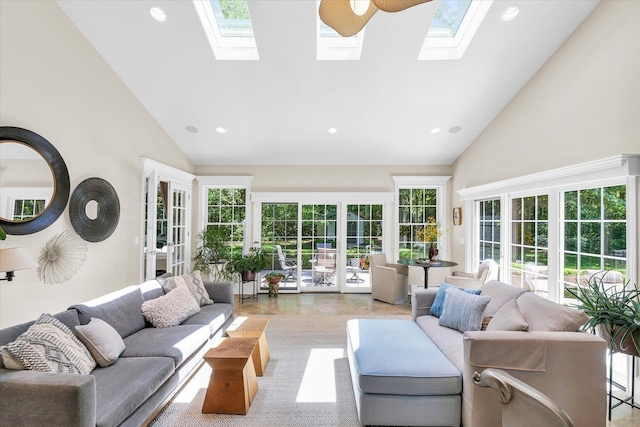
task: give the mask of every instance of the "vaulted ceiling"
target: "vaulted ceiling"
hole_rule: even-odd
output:
[[[247,0],[260,58],[256,61],[216,60],[191,0],[168,0],[151,1],[57,0],[59,5],[168,134],[195,164],[435,165],[452,163],[495,117],[598,4],[596,0],[519,0],[520,13],[514,21],[501,23],[500,16],[512,1],[494,0],[461,60],[417,61],[418,56],[439,0],[435,0],[397,13],[377,13],[366,26],[361,58],[355,61],[321,61],[316,59],[316,32],[318,4],[315,0]],[[153,4],[162,8],[169,18],[162,24],[151,19],[149,9]],[[462,129],[455,134],[447,131],[455,126]],[[198,128],[198,134],[187,131],[189,126]],[[225,128],[227,133],[216,133],[217,126]],[[328,128],[337,128],[336,134],[327,133]]]

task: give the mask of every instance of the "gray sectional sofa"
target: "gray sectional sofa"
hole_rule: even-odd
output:
[[[450,299],[450,292],[465,293],[459,290],[448,290],[440,318],[432,314],[439,288],[417,289],[412,296],[412,320],[378,319],[356,319],[349,321],[347,328],[348,353],[359,419],[362,425],[495,427],[501,425],[501,405],[497,394],[493,389],[475,386],[472,375],[487,368],[498,368],[544,393],[569,414],[576,426],[587,427],[603,426],[606,422],[605,341],[596,336],[577,330],[587,319],[583,312],[565,307],[518,288],[493,280],[484,284],[477,294],[462,299],[484,298],[484,305],[474,313],[456,304],[459,298]],[[443,318],[451,319],[444,311],[453,313],[463,323],[474,316],[488,323],[485,330],[460,329],[443,326]]]
[[[233,320],[234,306],[233,285],[225,282],[203,282],[214,304],[202,306],[200,311],[176,326],[156,329],[146,322],[141,312],[142,303],[163,296],[165,291],[157,280],[151,280],[140,285],[128,287],[88,302],[77,304],[53,316],[72,330],[78,325],[88,323],[91,318],[99,318],[111,325],[123,339],[126,348],[114,364],[106,367],[97,367],[88,375],[5,369],[0,357],[0,426],[98,426],[102,427],[121,426],[139,426],[145,424],[201,363],[211,338],[222,335]],[[0,347],[13,341],[34,323],[30,322],[0,330]]]

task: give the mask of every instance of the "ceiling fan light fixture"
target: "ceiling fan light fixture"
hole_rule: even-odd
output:
[[[339,34],[344,37],[349,37],[354,35],[361,31],[378,9],[372,1],[368,0],[321,0],[319,8],[319,17],[325,24],[332,28]],[[364,2],[368,7],[362,15],[359,15],[353,10],[356,5],[359,11],[363,4],[360,2]]]
[[[500,17],[501,22],[509,22],[516,18],[519,13],[519,9],[520,10],[518,6],[513,5],[508,7],[502,12],[502,13]]]
[[[417,5],[431,1],[432,0],[372,0],[376,7],[381,10],[387,12],[398,12]]]
[[[159,7],[155,6],[152,6],[149,8],[149,12],[152,18],[158,22],[162,22],[160,23],[166,22],[167,18],[167,16],[165,12]]]
[[[351,8],[356,15],[361,16],[365,14],[369,8],[371,1],[372,0],[350,0],[350,4]]]

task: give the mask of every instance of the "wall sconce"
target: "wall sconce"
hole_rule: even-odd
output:
[[[14,271],[30,269],[38,267],[38,264],[32,259],[20,248],[8,248],[6,249],[0,249],[0,272],[6,272],[6,277],[0,279],[3,280],[12,281],[14,276]]]
[[[462,223],[462,212],[461,207],[456,207],[454,208],[453,209],[453,225],[461,225]]]

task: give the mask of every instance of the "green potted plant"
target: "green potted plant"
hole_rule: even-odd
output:
[[[265,275],[265,278],[269,284],[276,284],[280,282],[285,276],[284,274],[274,271],[272,271]]]
[[[598,272],[589,278],[586,285],[575,288],[566,287],[567,292],[579,302],[573,306],[584,311],[590,318],[584,326],[588,331],[593,332],[608,341],[610,349],[614,351],[638,356],[640,352],[640,288],[635,284],[631,287],[628,283],[619,290],[614,286],[606,287],[603,281],[604,274]]]
[[[265,252],[259,247],[251,247],[248,253],[239,256],[235,256],[226,264],[225,269],[229,274],[237,274],[241,275],[243,281],[255,280],[255,275],[268,266],[268,262]]]
[[[228,244],[229,238],[226,234],[223,229],[216,227],[209,227],[199,233],[197,243],[195,256],[193,257],[194,265],[194,269],[199,271],[203,274],[209,275],[215,280],[228,280],[231,276],[223,266],[230,259],[231,249]]]

